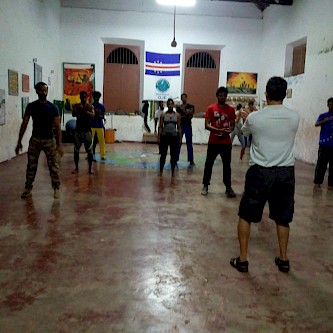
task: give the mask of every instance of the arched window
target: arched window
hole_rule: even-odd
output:
[[[214,60],[210,54],[206,52],[197,52],[191,56],[187,62],[187,67],[196,68],[208,68],[212,69],[213,67],[214,69],[216,68],[216,64]]]
[[[129,49],[124,47],[120,47],[116,49],[115,49],[111,52],[107,58],[107,63],[120,64],[138,64],[138,60],[135,54]]]

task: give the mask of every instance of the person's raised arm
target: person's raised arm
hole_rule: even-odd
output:
[[[95,116],[95,112],[93,107],[90,105],[90,106],[86,112],[90,117],[94,117]]]
[[[195,112],[195,109],[193,105],[192,106],[192,107],[188,109],[187,108],[187,113],[190,119],[192,119]]]
[[[326,117],[322,119],[321,118],[320,116],[315,124],[316,128],[318,126],[320,126],[324,124],[329,121],[333,120],[333,116],[329,117]]]
[[[78,111],[78,109],[77,104],[74,104],[73,106],[72,115],[73,117],[77,117]]]
[[[211,119],[209,118],[205,118],[205,129],[209,131],[214,132],[217,134],[221,135],[224,131],[224,129],[220,128],[213,127],[211,124]]]

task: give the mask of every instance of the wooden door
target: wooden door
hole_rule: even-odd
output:
[[[204,50],[186,49],[185,54],[184,88],[184,92],[188,94],[188,103],[195,105],[195,113],[206,112],[207,106],[217,101],[216,100],[216,91],[218,87],[219,78],[220,50]]]
[[[133,113],[140,108],[140,99],[139,95],[140,89],[140,48],[137,46],[125,46],[105,44],[104,49],[104,76],[103,99],[107,112],[114,112],[120,110]]]

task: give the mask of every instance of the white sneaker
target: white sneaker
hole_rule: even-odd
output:
[[[206,196],[208,193],[208,185],[204,185],[201,192],[201,195]]]

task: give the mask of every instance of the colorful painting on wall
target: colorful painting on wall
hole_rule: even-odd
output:
[[[8,70],[8,94],[11,95],[18,96],[18,72],[13,70]]]
[[[34,63],[34,84],[35,86],[38,82],[42,82],[43,81],[42,76],[42,66],[37,64],[38,63]]]
[[[83,64],[67,63],[63,63],[63,76],[64,94],[63,101],[69,100],[71,104],[80,103],[80,97],[79,95],[81,91],[86,91],[88,95],[88,103],[92,103],[92,92],[94,91],[95,83],[95,64]]]
[[[4,89],[0,89],[0,125],[4,125],[5,123],[5,95],[5,91]]]
[[[256,73],[238,72],[227,72],[227,87],[230,94],[256,94],[257,86],[257,78],[258,74]]]
[[[22,75],[22,92],[30,92],[30,88],[29,75],[23,74]]]

